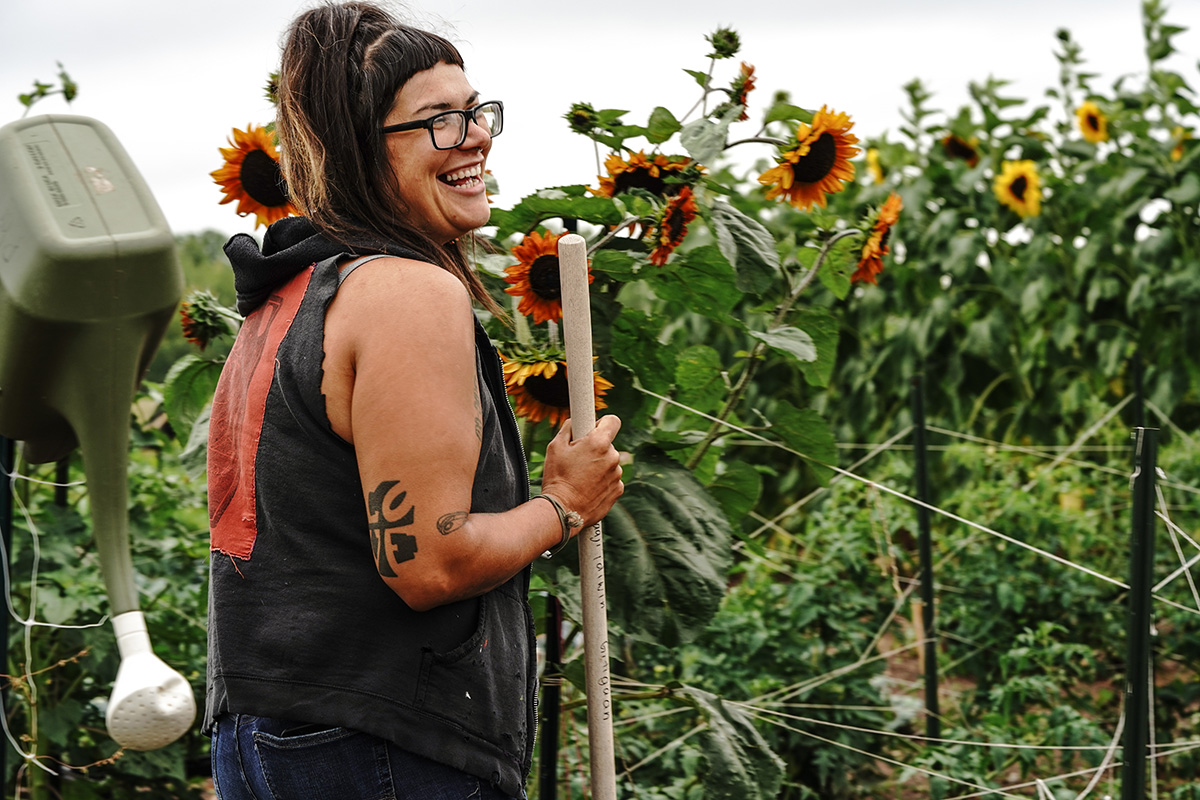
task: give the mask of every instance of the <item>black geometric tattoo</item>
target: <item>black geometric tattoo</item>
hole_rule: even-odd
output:
[[[413,525],[415,506],[410,507],[404,515],[394,520],[387,519],[384,507],[385,496],[399,481],[383,481],[368,496],[369,527],[372,543],[380,574],[384,577],[397,577],[392,565],[392,558],[397,564],[414,559],[417,551],[417,538],[401,532],[389,532],[390,530]],[[387,510],[395,511],[406,499],[406,492],[400,491],[387,506]],[[390,543],[391,549],[391,559],[387,550]]]
[[[447,535],[461,528],[465,523],[468,516],[468,512],[462,511],[447,513],[438,519],[436,525],[439,532],[443,535]]]

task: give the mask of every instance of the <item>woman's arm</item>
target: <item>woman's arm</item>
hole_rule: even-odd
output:
[[[483,593],[505,582],[562,538],[558,515],[550,503],[536,499],[499,514],[470,514],[472,483],[481,445],[482,415],[477,386],[473,320],[468,293],[455,277],[433,265],[397,259],[379,259],[362,265],[347,279],[327,313],[324,389],[333,430],[355,446],[367,508],[372,548],[380,576],[411,607],[420,611]],[[615,417],[606,417],[591,435],[571,444],[565,427],[548,448],[543,487],[590,524],[604,515],[623,490],[617,454],[610,443],[620,426]]]

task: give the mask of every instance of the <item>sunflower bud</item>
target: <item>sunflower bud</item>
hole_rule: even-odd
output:
[[[212,340],[225,336],[235,336],[240,326],[240,317],[233,311],[223,306],[213,294],[206,290],[198,290],[190,294],[187,300],[181,303],[180,310],[182,331],[185,338],[203,350]]]
[[[274,71],[269,74],[267,82],[264,86],[264,92],[266,99],[274,105],[278,107],[278,90],[280,75],[278,71]]]
[[[708,57],[716,59],[732,58],[740,50],[740,37],[732,28],[719,28],[705,39],[713,46],[713,51]]]
[[[599,119],[598,112],[588,103],[573,103],[565,117],[571,130],[584,135],[588,135],[597,127]]]

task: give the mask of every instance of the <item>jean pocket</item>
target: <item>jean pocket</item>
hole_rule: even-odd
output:
[[[385,741],[361,732],[341,727],[333,727],[308,732],[300,731],[293,735],[278,736],[259,731],[254,733],[254,746],[264,779],[269,787],[274,800],[394,800]]]

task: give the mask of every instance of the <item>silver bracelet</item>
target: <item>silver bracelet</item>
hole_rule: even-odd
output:
[[[571,538],[571,530],[582,526],[582,519],[578,512],[566,510],[560,501],[551,495],[544,493],[536,495],[532,499],[542,498],[550,502],[558,515],[561,528],[561,540],[556,546],[542,554],[542,558],[550,558],[557,554],[567,545]]]

